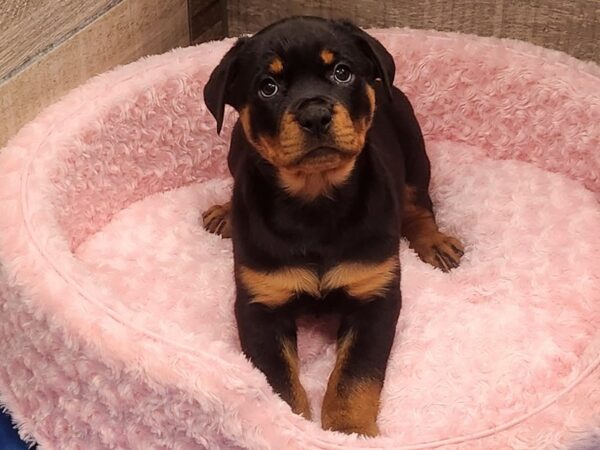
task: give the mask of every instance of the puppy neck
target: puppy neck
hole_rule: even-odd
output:
[[[318,172],[307,173],[302,171],[298,171],[282,169],[278,169],[278,179],[280,186],[290,195],[306,202],[311,202],[320,197],[326,197],[331,198],[333,189],[342,185],[347,181],[357,162],[353,159],[336,168]]]

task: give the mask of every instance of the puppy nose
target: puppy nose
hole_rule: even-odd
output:
[[[297,119],[302,128],[313,134],[317,135],[325,133],[328,129],[331,123],[332,117],[332,107],[328,103],[321,101],[312,101],[303,103],[296,114]]]

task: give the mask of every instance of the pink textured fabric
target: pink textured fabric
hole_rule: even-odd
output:
[[[325,431],[293,414],[240,352],[232,311],[233,296],[231,243],[203,231],[197,221],[202,210],[227,196],[231,186],[224,163],[234,113],[228,110],[224,135],[219,137],[202,100],[202,84],[232,41],[215,42],[138,61],[98,77],[75,90],[24,128],[0,154],[0,336],[3,352],[0,367],[0,399],[18,418],[22,435],[39,440],[43,449],[374,449],[535,449],[580,447],[600,433],[600,181],[600,68],[524,43],[453,34],[408,30],[375,30],[397,60],[397,83],[412,100],[422,125],[433,164],[433,197],[442,229],[459,236],[468,247],[462,267],[446,275],[424,264],[403,244],[401,252],[404,305],[382,399],[379,438],[367,439]],[[301,378],[309,394],[316,420],[334,355],[331,322],[303,320],[300,333]]]

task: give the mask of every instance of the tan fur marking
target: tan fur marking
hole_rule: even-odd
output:
[[[293,412],[301,415],[309,421],[311,418],[310,404],[308,400],[306,392],[301,383],[299,377],[299,361],[296,347],[293,343],[286,339],[282,342],[282,355],[288,366],[289,372],[291,391],[291,398],[289,402]]]
[[[304,152],[305,141],[303,132],[292,113],[285,113],[280,123],[280,132],[278,137],[260,136],[254,139],[250,121],[250,112],[248,106],[240,109],[240,122],[247,138],[261,155],[265,159],[278,168],[281,186],[289,192],[289,193],[310,202],[321,195],[328,195],[333,187],[341,184],[347,179],[354,166],[354,158],[344,161],[340,157],[331,159],[313,167],[304,167],[300,169],[289,168]]]
[[[321,290],[328,290],[340,288],[345,289],[348,294],[357,299],[362,300],[370,300],[385,293],[390,283],[396,275],[398,266],[398,261],[397,257],[392,257],[382,262],[374,264],[354,263],[343,263],[328,271],[324,276],[321,282]]]
[[[272,136],[260,135],[254,138],[252,130],[250,119],[251,114],[248,105],[240,109],[240,121],[247,139],[265,159],[278,168],[289,166],[303,153],[304,141],[303,133],[299,125],[291,113],[285,113],[282,118],[280,124],[280,132],[278,136]]]
[[[312,201],[321,196],[329,196],[333,188],[342,184],[347,180],[355,164],[355,160],[353,159],[336,168],[314,173],[308,173],[301,171],[287,170],[283,169],[279,171],[281,185],[287,192],[306,201]]]
[[[364,146],[365,136],[358,133],[347,109],[338,103],[333,106],[333,114],[331,127],[334,140],[339,147],[345,148],[353,151],[357,153],[361,151]]]
[[[332,120],[332,133],[337,145],[355,152],[359,153],[365,145],[366,135],[372,123],[376,106],[375,101],[375,94],[374,90],[370,85],[366,85],[366,94],[369,100],[370,106],[370,112],[366,116],[353,121],[347,108],[338,103],[334,105],[333,109],[334,113]]]
[[[370,85],[366,84],[365,90],[369,101],[370,107],[370,113],[366,116],[354,122],[354,125],[359,135],[365,135],[365,136],[372,124],[373,119],[376,106],[376,98],[374,89]]]
[[[409,240],[419,237],[425,239],[435,233],[438,229],[432,213],[426,209],[419,206],[416,202],[416,190],[413,186],[405,185],[404,201],[403,232]]]
[[[376,296],[383,295],[396,274],[398,266],[398,261],[396,257],[392,257],[380,263],[370,264],[353,262],[349,263],[343,263],[331,269],[320,279],[315,271],[304,267],[288,267],[269,272],[259,271],[246,267],[240,267],[240,279],[252,297],[252,303],[259,303],[272,307],[277,307],[284,304],[297,294],[306,293],[315,297],[320,297],[328,291],[340,288],[344,289],[353,297],[360,300],[369,300]]]
[[[350,331],[338,344],[336,364],[330,376],[323,402],[321,418],[323,428],[349,433],[355,432],[367,436],[377,436],[379,432],[376,422],[379,409],[379,403],[382,386],[380,382],[370,379],[359,379],[351,380],[343,379],[342,373],[354,340],[354,335]]]
[[[312,295],[319,296],[320,294],[318,277],[315,272],[309,269],[298,267],[291,267],[279,269],[275,271],[269,272],[256,271],[247,267],[242,267],[240,271],[241,280],[248,291],[253,298],[252,303],[260,303],[270,307],[277,307],[282,305],[289,301],[293,296],[304,292]]]
[[[283,72],[283,62],[280,57],[275,57],[270,63],[268,68],[270,73],[277,75]]]
[[[414,249],[418,255],[423,261],[441,269],[444,271],[448,271],[457,266],[464,251],[464,246],[460,241],[439,231],[432,212],[418,205],[416,201],[416,188],[406,184],[404,194],[403,211],[402,234],[408,239],[410,248]]]
[[[247,106],[245,106],[240,109],[239,114],[239,119],[242,125],[243,130],[246,137],[252,144],[254,141],[252,137],[252,129],[250,121],[250,108]]]
[[[332,188],[345,182],[353,169],[356,157],[363,149],[368,129],[371,125],[375,107],[375,92],[368,84],[365,90],[372,108],[366,117],[353,121],[347,109],[339,103],[334,105],[331,132],[331,137],[334,145],[343,151],[344,155],[329,155],[322,159],[314,159],[298,165],[298,161],[306,152],[307,140],[304,132],[293,114],[288,112],[284,113],[279,124],[279,132],[278,136],[254,135],[251,125],[249,106],[240,108],[240,121],[247,139],[263,157],[277,168],[281,186],[289,193],[306,201],[311,201],[320,196],[330,195]]]
[[[370,120],[372,120],[376,107],[376,98],[375,91],[372,86],[371,86],[367,84],[365,90],[366,88],[366,92],[371,108],[371,115]]]
[[[239,117],[245,134],[247,139],[266,160],[271,162],[276,153],[276,148],[271,142],[263,137],[256,140],[253,136],[252,128],[250,120],[250,110],[247,106],[240,109]]]
[[[333,63],[335,57],[334,55],[331,51],[327,49],[323,49],[320,53],[320,57],[324,64],[329,65]]]
[[[364,146],[367,132],[371,125],[375,108],[375,93],[372,87],[367,84],[366,91],[371,107],[370,113],[366,117],[353,122],[347,108],[338,103],[334,105],[332,121],[331,134],[336,146],[346,151],[349,161],[344,162],[334,159],[321,163],[317,161],[314,167],[306,168],[299,170],[280,170],[280,178],[282,186],[290,193],[307,201],[311,201],[322,195],[329,195],[333,187],[337,186],[346,181],[354,166],[356,156],[361,152]],[[299,148],[300,154],[303,150],[304,141]],[[303,137],[302,130],[298,129],[302,139]]]
[[[287,112],[284,113],[280,123],[279,142],[281,152],[284,159],[281,161],[281,165],[286,166],[303,154],[305,145],[304,133],[301,127],[292,113]]]

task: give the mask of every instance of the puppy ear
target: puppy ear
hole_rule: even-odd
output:
[[[234,93],[235,80],[238,69],[238,61],[240,53],[248,38],[242,37],[237,40],[235,44],[231,47],[211,74],[204,88],[204,100],[207,107],[216,120],[217,124],[217,133],[220,134],[223,122],[225,105],[229,104],[236,107],[237,103]]]
[[[349,21],[341,21],[342,26],[354,36],[359,46],[371,61],[375,69],[376,76],[382,80],[387,94],[391,99],[392,93],[392,87],[395,75],[395,63],[393,57],[379,41]]]

